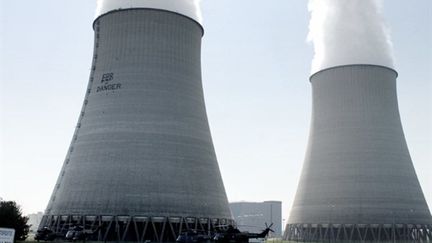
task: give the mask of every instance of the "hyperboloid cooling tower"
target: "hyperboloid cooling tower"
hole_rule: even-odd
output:
[[[183,231],[192,229],[209,231],[218,225],[228,223],[232,220],[209,129],[204,101],[201,79],[201,40],[203,33],[203,27],[192,18],[178,13],[156,9],[135,8],[111,11],[98,17],[94,23],[95,38],[93,62],[88,87],[79,120],[68,153],[40,227],[46,226],[58,232],[64,232],[73,225],[82,227],[88,231],[93,231],[88,238],[101,241],[172,241]]]
[[[374,65],[347,65],[333,67],[319,71],[311,76],[313,103],[312,120],[308,147],[300,181],[286,229],[284,238],[290,240],[310,240],[314,241],[327,240],[407,240],[432,238],[432,219],[412,163],[404,136],[398,109],[396,86],[397,72],[387,67]]]

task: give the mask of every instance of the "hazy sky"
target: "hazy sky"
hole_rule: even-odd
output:
[[[202,0],[202,11],[205,30],[202,57],[204,91],[213,139],[229,201],[283,200],[283,217],[287,218],[296,189],[307,144],[311,112],[311,88],[308,80],[313,56],[313,46],[306,42],[309,18],[306,0]],[[0,0],[0,197],[7,200],[17,200],[27,214],[45,209],[69,146],[82,104],[88,80],[92,54],[93,40],[92,22],[95,14],[96,1],[86,0],[63,1],[55,0],[25,1]],[[395,66],[400,75],[398,81],[399,104],[406,138],[419,179],[428,202],[432,204],[432,2],[428,0],[386,0],[384,4],[384,16],[391,31],[395,54]]]

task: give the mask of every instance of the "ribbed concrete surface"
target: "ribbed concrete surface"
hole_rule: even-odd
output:
[[[75,135],[52,197],[46,211],[46,215],[99,215],[182,216],[231,219],[226,195],[215,154],[206,114],[201,80],[200,51],[201,47],[202,29],[198,23],[184,16],[166,11],[143,9],[134,9],[114,12],[102,16],[95,23],[95,44],[94,61],[88,90]]]
[[[384,67],[368,65],[351,65],[332,68],[316,73],[311,79],[313,94],[313,114],[308,147],[300,181],[288,224],[304,223],[361,224],[432,224],[432,219],[413,166],[404,136],[399,113],[396,91],[397,72]]]

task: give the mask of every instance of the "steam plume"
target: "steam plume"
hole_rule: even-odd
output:
[[[372,64],[385,66],[393,68],[394,64],[392,43],[390,37],[389,31],[384,23],[381,12],[382,4],[382,0],[309,0],[309,10],[311,13],[311,17],[309,29],[308,41],[314,42],[315,56],[312,65],[312,73],[331,67],[342,65],[355,64]]]
[[[200,0],[97,0],[97,11],[96,16],[100,16],[100,15],[116,9],[141,8],[150,8],[167,10],[179,13],[185,15],[194,19],[199,22],[201,22],[201,15],[200,8],[199,4]]]

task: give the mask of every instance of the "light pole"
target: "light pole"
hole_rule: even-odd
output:
[[[418,237],[417,236],[417,232],[419,231],[412,229],[414,230],[410,233],[414,239],[413,238],[414,242],[417,242]],[[414,209],[410,209],[410,215],[411,213],[410,217],[410,218],[414,218],[412,217],[411,216],[415,216],[413,215],[415,210]]]
[[[330,211],[329,212],[329,218],[328,229],[328,233],[332,233],[331,238],[329,235],[328,237],[330,243],[331,241],[332,236],[333,238],[333,228],[331,224],[332,224],[332,216],[333,208],[336,206],[333,204],[329,204]]]
[[[283,236],[284,238],[286,228],[285,225],[285,220],[287,219],[282,219],[282,225],[281,232],[282,240],[283,242]]]
[[[394,213],[395,212],[391,211],[392,219],[392,233],[393,243],[395,243],[395,232],[396,228],[395,227],[395,222]]]

